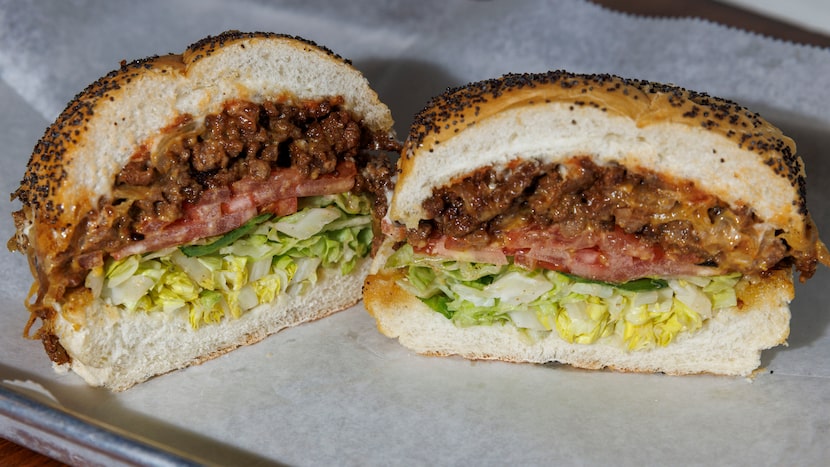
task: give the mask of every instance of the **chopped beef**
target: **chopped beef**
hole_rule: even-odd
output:
[[[636,239],[638,248],[657,248],[668,258],[717,268],[722,272],[742,272],[766,270],[786,259],[789,252],[785,242],[771,233],[760,235],[757,228],[761,222],[750,209],[743,207],[732,208],[716,197],[706,194],[691,183],[675,181],[647,171],[633,172],[618,164],[597,165],[589,157],[576,157],[562,164],[545,164],[535,161],[514,162],[498,170],[490,167],[480,169],[434,191],[432,196],[422,203],[427,217],[418,228],[407,231],[407,240],[416,247],[426,245],[431,239],[447,236],[454,238],[454,244],[481,247],[494,244],[505,246],[510,232],[526,228],[555,231],[558,239],[563,242],[598,233]]]

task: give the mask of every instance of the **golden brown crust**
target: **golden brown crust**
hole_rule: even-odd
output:
[[[604,74],[573,74],[562,70],[538,74],[509,74],[497,79],[486,80],[451,89],[433,98],[415,118],[404,149],[400,167],[403,175],[411,170],[411,160],[420,152],[426,152],[476,123],[508,108],[553,102],[570,103],[572,107],[590,106],[606,112],[631,118],[641,127],[664,122],[682,123],[720,134],[739,147],[755,153],[763,164],[770,166],[776,174],[787,179],[798,191],[798,211],[806,216],[804,165],[796,155],[793,141],[759,115],[733,102],[674,86]]]
[[[377,273],[369,275],[366,279],[363,286],[363,298],[365,307],[368,313],[377,320],[377,325],[380,332],[390,337],[396,337],[391,334],[391,331],[383,328],[379,315],[382,311],[384,307],[394,304],[406,303],[409,300],[416,299],[413,295],[406,292],[395,282],[403,276],[402,270],[383,270]]]

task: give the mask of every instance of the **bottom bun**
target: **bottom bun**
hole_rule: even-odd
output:
[[[121,391],[157,375],[194,365],[219,356],[241,346],[255,343],[285,328],[321,318],[354,305],[360,298],[363,281],[369,269],[370,258],[358,263],[353,271],[345,277],[335,270],[321,270],[314,288],[301,295],[288,293],[278,296],[275,302],[253,308],[237,319],[223,319],[219,324],[204,324],[195,329],[191,326],[186,313],[133,312],[107,305],[98,299],[78,310],[65,305],[63,313],[57,313],[53,325],[53,332],[72,359],[67,366],[92,386],[102,386],[114,391]]]
[[[748,376],[760,366],[761,351],[786,342],[789,332],[790,311],[788,306],[794,294],[791,271],[779,270],[763,278],[743,279],[738,286],[739,307],[722,309],[696,332],[680,335],[667,346],[633,351],[626,350],[618,336],[609,336],[591,344],[568,343],[555,332],[546,333],[540,338],[531,338],[511,324],[486,326],[458,327],[397,285],[397,274],[384,271],[369,276],[364,286],[364,302],[369,313],[374,316],[381,332],[420,354],[442,356],[457,355],[470,359],[489,359],[516,362],[546,363],[557,362],[587,369],[609,369],[632,372],[661,372],[675,375],[703,373]]]

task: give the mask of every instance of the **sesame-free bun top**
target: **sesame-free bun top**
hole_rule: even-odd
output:
[[[116,175],[140,149],[152,150],[165,136],[165,129],[174,128],[185,115],[200,123],[206,115],[219,112],[228,100],[241,99],[259,103],[271,99],[305,100],[334,96],[344,96],[344,108],[354,114],[372,131],[392,133],[391,113],[370,87],[365,77],[346,60],[327,49],[305,39],[270,33],[228,31],[217,36],[204,38],[190,46],[180,55],[155,56],[125,64],[90,85],[73,99],[36,145],[20,187],[12,196],[21,199],[27,223],[18,226],[17,247],[32,246],[41,251],[61,252],[72,239],[77,222],[111,195]]]
[[[432,99],[416,117],[399,162],[400,173],[390,208],[390,218],[414,229],[425,215],[422,204],[438,188],[480,167],[500,166],[518,158],[554,163],[576,156],[590,156],[599,164],[616,162],[632,169],[642,169],[694,182],[697,187],[734,206],[748,206],[764,221],[782,229],[791,248],[813,251],[817,236],[807,213],[805,201],[805,175],[802,161],[796,154],[795,143],[762,117],[735,103],[673,86],[606,75],[583,75],[554,71],[542,74],[512,74],[451,89]]]

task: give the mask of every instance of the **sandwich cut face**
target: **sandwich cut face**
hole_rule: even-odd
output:
[[[554,72],[534,75],[509,75],[455,89],[433,99],[416,119],[404,149],[386,228],[393,240],[407,247],[387,249],[388,263],[376,267],[399,274],[397,283],[458,325],[505,323],[540,332],[555,330],[569,343],[618,339],[629,349],[666,345],[678,335],[703,328],[715,309],[746,309],[752,284],[759,278],[790,276],[793,264],[804,280],[812,275],[819,262],[827,263],[827,253],[805,208],[803,165],[791,140],[759,116],[734,103],[671,86],[609,76]],[[784,330],[766,343],[773,346],[787,336]]]
[[[196,42],[182,54],[153,57],[122,65],[77,95],[36,146],[20,188],[12,196],[22,201],[22,209],[14,214],[17,232],[8,247],[27,254],[36,280],[32,290],[30,327],[38,317],[44,324],[36,333],[54,361],[101,369],[113,363],[85,359],[96,333],[87,329],[104,324],[97,312],[125,322],[142,314],[169,314],[196,331],[207,325],[226,325],[257,308],[280,309],[280,295],[305,295],[334,270],[350,285],[335,297],[306,312],[274,312],[278,325],[263,325],[268,332],[249,329],[254,324],[235,324],[229,335],[202,345],[212,356],[280,329],[348,307],[358,300],[374,235],[373,218],[386,211],[386,193],[393,168],[387,153],[399,151],[389,110],[350,62],[311,41],[277,34],[228,32]],[[194,349],[158,372],[209,358]],[[126,354],[138,342],[117,342]],[[110,344],[114,336],[97,336]]]

